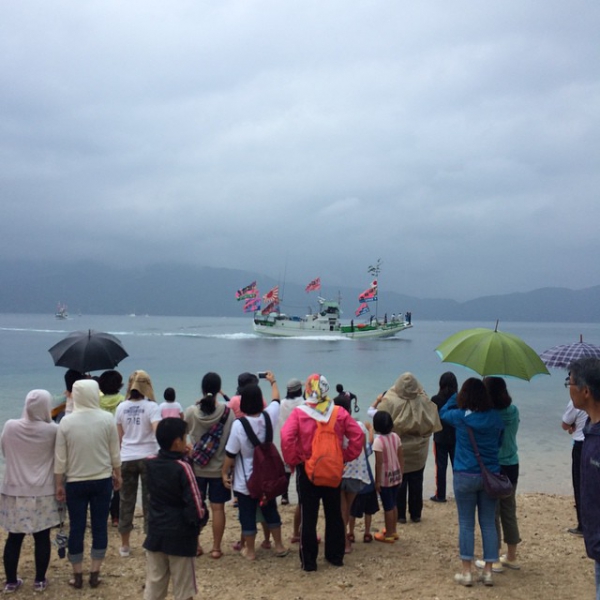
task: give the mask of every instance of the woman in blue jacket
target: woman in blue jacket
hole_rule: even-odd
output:
[[[488,586],[493,585],[492,570],[493,563],[498,561],[498,537],[495,525],[496,500],[489,497],[484,489],[481,471],[469,434],[469,427],[473,432],[481,459],[488,470],[495,473],[500,473],[499,453],[504,425],[497,411],[493,409],[492,402],[482,381],[476,378],[469,378],[464,383],[457,396],[450,399],[440,411],[440,418],[456,428],[456,440],[453,483],[459,521],[459,551],[462,562],[462,572],[455,575],[455,582],[470,587],[474,581],[472,571],[474,556],[475,514],[477,509],[483,545],[483,559],[485,564],[482,576],[483,583]]]

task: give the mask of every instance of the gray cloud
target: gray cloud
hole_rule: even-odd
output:
[[[408,294],[462,298],[551,286],[584,287],[600,283],[597,252],[600,116],[600,84],[597,39],[600,11],[595,3],[548,1],[543,8],[514,1],[491,3],[433,1],[342,3],[252,1],[211,3],[174,1],[6,3],[0,7],[0,184],[3,202],[0,248],[3,257],[74,259],[92,257],[127,265],[169,260],[258,271],[303,282],[318,276],[331,285],[365,283],[367,265],[382,256],[385,285]]]

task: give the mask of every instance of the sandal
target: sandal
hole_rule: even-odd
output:
[[[301,539],[300,536],[292,536],[290,540],[291,543],[300,543]]]
[[[395,538],[391,536],[387,536],[383,533],[377,533],[374,535],[374,539],[379,542],[389,543],[391,544],[395,543],[396,539]]]
[[[269,540],[263,540],[263,541],[261,544],[261,548],[268,550],[272,548],[271,543]]]
[[[203,555],[204,553],[204,552],[201,546],[199,544],[197,547],[196,553],[196,557],[199,557]]]
[[[219,559],[223,556],[223,552],[221,550],[213,549],[210,554],[211,558],[215,559]]]
[[[239,540],[232,545],[232,549],[235,551],[241,551],[243,546],[242,547],[242,542],[243,541]]]
[[[351,533],[348,533],[346,536],[347,540],[352,543],[355,543],[355,535]]]
[[[373,537],[372,534],[368,533],[365,533],[363,537],[363,542],[366,543],[370,543],[373,541]]]
[[[102,581],[99,576],[99,571],[94,571],[96,572],[90,572],[89,579],[89,583],[90,587],[95,588],[99,586]]]
[[[72,587],[76,589],[81,589],[83,586],[83,577],[82,573],[73,573],[73,578],[68,581],[68,584]]]

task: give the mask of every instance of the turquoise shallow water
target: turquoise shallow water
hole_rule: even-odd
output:
[[[434,350],[446,337],[462,329],[481,326],[493,328],[494,323],[415,322],[415,327],[393,339],[353,341],[345,339],[305,338],[270,339],[254,335],[249,318],[82,316],[58,322],[53,315],[0,315],[0,422],[20,416],[25,394],[32,388],[45,388],[56,394],[62,393],[64,368],[55,367],[47,350],[71,331],[91,329],[110,332],[120,338],[129,355],[118,367],[125,377],[132,371],[140,368],[149,372],[158,396],[168,386],[174,387],[183,406],[188,406],[198,398],[200,381],[206,371],[216,371],[222,375],[225,393],[234,394],[238,373],[245,371],[273,370],[282,386],[291,377],[304,378],[312,372],[322,372],[333,387],[337,382],[358,395],[361,408],[358,418],[366,418],[366,409],[378,393],[388,388],[403,371],[413,371],[430,395],[436,394],[439,375],[446,370],[454,371],[460,382],[473,374],[469,370],[441,362]],[[562,413],[568,400],[563,371],[553,371],[551,376],[540,376],[529,382],[512,379],[508,381],[510,392],[522,415],[519,437],[521,472],[519,487],[521,492],[535,491],[570,494],[570,438],[560,427]],[[589,343],[600,343],[600,324],[500,323],[500,329],[520,336],[539,352],[551,346],[578,340],[580,332]],[[429,459],[426,477],[426,494],[433,493],[433,460]]]

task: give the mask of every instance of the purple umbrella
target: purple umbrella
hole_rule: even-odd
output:
[[[568,368],[571,363],[578,359],[591,357],[600,359],[600,346],[583,342],[583,336],[580,334],[580,341],[575,343],[555,346],[546,350],[540,354],[540,357],[547,367],[564,368]]]

